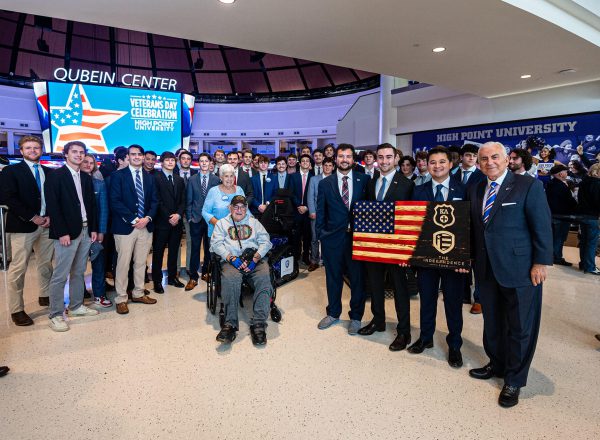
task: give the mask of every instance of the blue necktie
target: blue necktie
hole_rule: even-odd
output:
[[[463,171],[463,175],[462,184],[465,185],[467,184],[469,177],[471,173],[471,171]]]
[[[376,198],[377,201],[382,201],[384,197],[386,185],[386,178],[384,177],[382,177],[382,183]]]
[[[37,185],[38,189],[40,192],[41,194],[42,187],[41,182],[41,178],[39,170],[39,164],[34,164],[33,166],[34,170],[35,178]]]
[[[491,182],[490,189],[488,193],[488,195],[485,202],[483,216],[483,222],[486,223],[489,219],[490,214],[496,197],[496,189],[498,185],[497,182]]]
[[[138,218],[143,218],[145,213],[144,200],[144,195],[141,178],[140,174],[140,170],[136,170],[136,182],[135,184],[138,201]]]
[[[437,185],[436,186],[436,192],[434,197],[434,201],[437,202],[441,202],[445,201],[444,197],[442,192],[443,184],[439,184]]]

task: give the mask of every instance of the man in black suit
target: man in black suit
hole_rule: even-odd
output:
[[[219,185],[220,179],[209,171],[210,163],[210,156],[206,153],[200,153],[199,160],[200,171],[191,178],[186,189],[186,218],[188,219],[190,227],[191,249],[189,269],[190,274],[190,278],[185,288],[186,292],[192,290],[198,283],[198,272],[200,265],[200,249],[203,243],[204,260],[202,266],[202,279],[207,282],[208,268],[208,263],[210,259],[209,248],[208,226],[202,215],[202,210],[208,191],[213,187]]]
[[[452,175],[453,179],[462,184],[467,192],[471,186],[476,185],[483,180],[485,180],[485,176],[477,167],[477,159],[478,147],[473,144],[466,144],[461,147],[460,154],[460,164],[456,173]],[[473,293],[473,304],[469,313],[476,314],[481,314],[481,308],[479,294],[479,285],[475,280],[475,287]],[[472,271],[467,276],[467,281],[465,284],[465,288],[463,302],[469,304],[471,303],[471,287]]]
[[[142,170],[142,166],[144,155],[144,149],[139,145],[133,144],[128,149],[128,166],[113,173],[111,177],[109,196],[109,204],[112,215],[112,221],[111,228],[115,238],[116,249],[118,254],[115,281],[115,287],[118,294],[115,298],[116,310],[118,314],[128,314],[127,275],[132,257],[134,261],[133,268],[134,288],[132,292],[132,301],[136,303],[154,304],[158,301],[145,294],[144,279],[148,254],[152,245],[153,219],[156,215],[158,202],[153,176]]]
[[[235,185],[241,187],[247,200],[249,205],[252,203],[254,197],[253,192],[252,184],[250,178],[247,173],[242,170],[239,166],[239,157],[237,153],[232,151],[227,154],[227,162],[234,167],[235,171]]]
[[[193,157],[190,151],[182,148],[177,151],[176,155],[178,162],[175,167],[174,174],[178,175],[184,179],[186,189],[189,181],[199,171],[191,168]],[[192,245],[191,240],[191,235],[189,221],[184,214],[183,225],[185,231],[186,251],[186,263],[185,268],[188,273],[190,272],[191,250]],[[179,267],[184,267],[181,263],[181,246],[178,251],[177,260]]]
[[[19,141],[19,148],[23,158],[23,162],[5,167],[0,175],[0,189],[3,201],[8,207],[6,222],[6,232],[11,234],[12,259],[7,276],[7,288],[8,304],[13,322],[19,326],[33,325],[33,321],[24,310],[23,292],[26,272],[32,251],[35,250],[39,289],[39,306],[49,306],[48,289],[52,273],[52,260],[54,252],[53,240],[49,238],[50,219],[47,215],[44,186],[45,180],[52,170],[39,163],[43,148],[43,141],[35,136],[24,136]]]
[[[499,397],[499,404],[504,407],[517,405],[520,388],[526,385],[527,376],[535,349],[540,323],[542,299],[542,285],[547,275],[546,266],[553,262],[551,216],[541,181],[512,173],[507,168],[509,161],[504,146],[496,142],[488,142],[481,147],[478,154],[480,166],[487,179],[470,188],[472,241],[475,274],[480,284],[484,323],[483,344],[490,361],[485,367],[470,370],[469,374],[476,379],[488,379],[494,377],[504,377],[504,385]]]
[[[310,179],[314,176],[311,170],[311,157],[307,155],[300,156],[300,167],[299,172],[290,175],[293,197],[293,201],[296,209],[295,222],[295,227],[296,233],[293,238],[294,251],[296,259],[300,260],[309,267],[310,263],[311,227],[308,209],[308,198],[307,200]]]
[[[97,310],[88,308],[83,304],[85,287],[84,276],[91,244],[97,240],[97,218],[94,189],[92,179],[87,173],[80,172],[80,165],[86,153],[85,143],[78,141],[71,141],[64,145],[65,165],[49,175],[45,183],[45,189],[48,213],[50,220],[50,238],[54,240],[55,254],[55,263],[49,288],[50,298],[49,324],[52,330],[59,332],[68,331],[69,327],[63,317],[64,307],[64,289],[68,277],[69,280],[69,308],[68,313],[70,317],[92,316],[98,314]]]
[[[370,150],[366,150],[363,155],[363,160],[365,164],[364,169],[364,173],[369,176],[372,180],[376,180],[379,176],[379,172],[375,166],[376,152]]]
[[[184,179],[174,173],[176,158],[172,152],[164,152],[161,156],[161,171],[155,173],[156,192],[158,201],[158,208],[154,222],[152,268],[152,276],[155,292],[160,294],[165,292],[162,286],[162,265],[165,247],[168,247],[167,269],[168,273],[167,284],[179,288],[185,287],[177,277],[177,257],[181,242],[183,227],[183,217],[185,209],[185,186]]]
[[[338,322],[342,309],[343,274],[347,273],[350,279],[351,291],[348,334],[355,335],[361,327],[361,320],[364,313],[365,297],[363,282],[363,263],[352,259],[352,214],[353,204],[357,201],[366,199],[366,188],[369,177],[361,173],[353,171],[355,153],[352,144],[340,144],[337,149],[336,154],[337,169],[335,173],[325,178],[319,183],[317,201],[317,212],[315,229],[322,246],[322,253],[326,274],[328,305],[326,309],[327,314],[318,324],[318,329],[325,329]]]
[[[568,262],[563,258],[563,246],[568,236],[570,226],[572,221],[572,216],[576,215],[577,207],[577,201],[574,197],[567,183],[568,169],[565,165],[560,164],[554,166],[550,171],[552,178],[548,183],[546,189],[546,196],[552,216],[553,246],[553,265],[573,266]]]
[[[463,324],[462,309],[462,297],[466,280],[465,276],[450,269],[426,268],[417,268],[417,279],[421,301],[420,308],[420,335],[417,341],[407,349],[411,354],[418,354],[429,348],[433,348],[433,338],[436,326],[436,317],[439,292],[440,286],[443,292],[444,306],[448,332],[446,339],[449,348],[448,363],[452,368],[460,368],[463,364],[462,355],[460,350],[463,341],[461,336]],[[464,186],[450,177],[452,163],[450,151],[443,147],[436,147],[428,151],[428,171],[432,180],[415,187],[412,200],[437,202],[465,200]]]
[[[401,351],[411,342],[410,325],[410,297],[407,286],[406,268],[400,266],[396,264],[369,262],[365,264],[371,290],[371,308],[374,317],[369,324],[358,331],[359,335],[372,335],[375,331],[382,332],[386,330],[385,313],[385,302],[384,281],[386,269],[389,273],[394,285],[394,298],[396,313],[398,321],[396,338],[388,348],[392,351]],[[394,163],[395,150],[390,144],[380,144],[376,151],[380,177],[367,182],[366,200],[373,200],[390,202],[411,200],[414,188],[414,183],[395,170]]]

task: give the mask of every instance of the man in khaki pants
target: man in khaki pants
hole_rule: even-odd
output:
[[[133,255],[134,267],[133,265],[134,288],[132,292],[132,302],[148,304],[155,304],[157,300],[144,294],[144,282],[147,259],[152,244],[153,218],[157,213],[158,201],[155,187],[154,177],[142,169],[144,157],[144,149],[138,145],[131,145],[128,149],[129,166],[115,172],[111,175],[109,198],[109,203],[112,215],[112,231],[114,235],[116,250],[118,254],[115,281],[117,295],[115,299],[117,313],[125,315],[129,312],[128,308],[127,281],[130,262]]]
[[[43,141],[36,136],[23,136],[19,142],[19,148],[24,160],[21,163],[5,167],[0,177],[0,191],[2,191],[2,199],[9,208],[6,221],[6,232],[10,233],[12,249],[12,259],[8,273],[8,300],[12,321],[19,326],[33,325],[33,321],[24,310],[23,290],[28,263],[34,249],[36,258],[39,288],[39,306],[49,306],[48,291],[49,284],[52,274],[52,261],[54,250],[53,240],[49,239],[50,220],[47,215],[44,191],[44,183],[51,170],[39,163],[42,152]]]

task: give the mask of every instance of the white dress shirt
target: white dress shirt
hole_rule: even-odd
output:
[[[83,199],[82,193],[81,178],[79,169],[76,171],[66,164],[67,169],[69,170],[72,176],[78,197],[80,204],[80,209],[83,223],[87,221],[87,214]]]
[[[349,203],[351,206],[352,201],[353,185],[353,172],[351,169],[350,172],[347,174],[348,178],[347,183],[348,181],[349,199]],[[342,189],[344,173],[343,175],[338,169],[336,172],[338,183],[338,187],[340,196],[342,196]]]
[[[377,181],[375,191],[375,196],[377,197],[379,193],[384,178],[386,179],[386,186],[384,190],[383,199],[387,193],[394,176],[396,172],[395,170],[390,170],[392,171],[385,176],[381,174]]]
[[[44,188],[45,178],[45,174],[41,164],[37,163],[39,172],[41,184],[41,206],[39,216],[46,216],[46,205]],[[34,166],[36,163],[28,160],[24,159],[25,163],[29,166],[30,170],[32,173],[35,181],[35,171]]]

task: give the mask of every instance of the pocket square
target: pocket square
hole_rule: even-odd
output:
[[[502,206],[505,206],[516,205],[516,202],[511,202],[507,203],[502,203]]]

